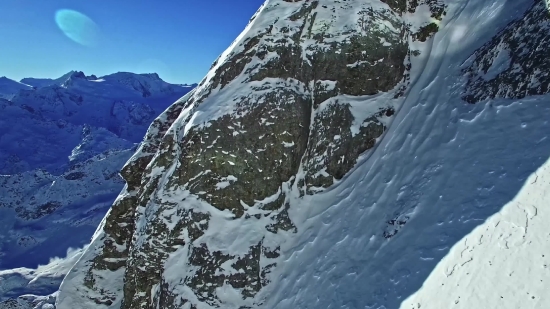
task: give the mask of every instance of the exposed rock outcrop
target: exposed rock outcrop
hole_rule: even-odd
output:
[[[297,229],[288,213],[292,207],[301,207],[295,201],[301,197],[325,190],[345,176],[363,155],[367,155],[387,129],[409,84],[409,57],[416,52],[408,46],[411,41],[425,41],[437,31],[437,26],[429,26],[434,17],[412,26],[405,17],[421,6],[438,19],[445,13],[440,1],[415,2],[412,6],[405,1],[304,1],[270,0],[260,8],[245,30],[219,58],[195,91],[175,103],[152,124],[141,147],[121,172],[127,185],[98,229],[91,246],[66,279],[60,294],[58,308],[65,309],[79,304],[81,308],[165,309],[178,308],[251,308],[262,303],[254,296],[270,282],[269,273],[276,266],[280,244]]]
[[[533,6],[527,10],[524,17],[510,24],[491,40],[473,54],[467,62],[467,67],[463,70],[468,79],[467,92],[463,99],[470,103],[474,103],[491,98],[522,98],[528,96],[545,94],[550,92],[550,60],[548,49],[550,42],[550,17],[547,0],[539,0],[534,2]]]

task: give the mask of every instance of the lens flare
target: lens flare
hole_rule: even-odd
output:
[[[96,23],[91,19],[85,15],[77,11],[66,9],[56,11],[55,18],[56,23],[59,28],[68,38],[77,43],[86,46],[94,46],[98,43],[99,37],[99,29]]]

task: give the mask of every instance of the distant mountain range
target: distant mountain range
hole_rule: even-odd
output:
[[[0,99],[10,99],[22,90],[34,90],[33,86],[7,78],[8,77],[2,76],[4,77],[0,77]]]
[[[121,72],[101,77],[87,76],[82,72],[72,71],[57,79],[41,79],[25,78],[20,83],[3,77],[0,81],[0,105],[3,115],[0,124],[1,133],[0,146],[0,174],[12,174],[40,168],[56,173],[63,170],[69,163],[91,157],[116,145],[116,149],[128,149],[128,143],[136,143],[141,140],[150,122],[168,106],[180,97],[192,89],[197,85],[178,85],[166,83],[156,74],[137,74]],[[99,139],[96,144],[90,139]]]
[[[42,267],[42,272],[35,269],[40,265],[46,265],[54,257],[65,257],[69,248],[81,248],[89,242],[90,238],[114,200],[124,186],[124,182],[118,174],[121,168],[134,152],[136,146],[142,139],[150,123],[171,104],[193,89],[196,85],[178,85],[165,82],[156,74],[138,74],[122,72],[100,77],[86,75],[82,72],[72,71],[56,79],[25,78],[18,82],[5,77],[0,77],[0,283],[0,302],[29,293],[44,295],[55,292],[69,265]],[[52,267],[63,271],[50,271]],[[43,279],[37,281],[37,275]]]

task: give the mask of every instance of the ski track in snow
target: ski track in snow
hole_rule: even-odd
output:
[[[544,209],[544,199],[548,194],[541,183],[548,182],[547,166],[541,167],[550,156],[550,144],[547,139],[550,115],[550,95],[516,100],[495,100],[468,106],[460,98],[462,84],[460,67],[470,54],[514,18],[520,16],[532,1],[449,1],[449,11],[433,41],[422,47],[429,59],[414,59],[413,67],[422,72],[413,72],[413,87],[386,136],[369,159],[358,164],[354,171],[330,190],[300,201],[300,208],[291,208],[291,217],[298,227],[299,236],[282,247],[282,261],[274,271],[272,283],[258,297],[265,300],[264,308],[475,308],[480,306],[506,308],[550,308],[550,300],[547,291],[550,280],[550,251],[542,258],[549,245],[549,234],[543,227],[548,211]],[[390,220],[398,217],[410,218],[391,239],[382,236]],[[480,240],[482,234],[486,241],[479,245],[469,244]],[[509,276],[511,268],[517,268],[517,277]],[[540,188],[531,188],[537,176]],[[497,220],[504,222],[495,229]],[[454,276],[444,277],[454,270]],[[500,286],[494,289],[496,279]],[[517,267],[520,260],[525,265]]]

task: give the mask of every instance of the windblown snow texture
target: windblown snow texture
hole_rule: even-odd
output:
[[[71,72],[61,78],[47,83],[34,83],[32,79],[26,79],[32,86],[4,78],[0,79],[0,147],[0,308],[10,308],[9,304],[43,301],[43,296],[48,300],[44,305],[53,305],[56,299],[45,296],[57,291],[62,279],[77,258],[71,258],[67,261],[51,260],[56,257],[65,257],[69,248],[81,248],[88,243],[94,231],[125,184],[119,174],[122,166],[133,154],[152,120],[173,101],[192,90],[192,85],[187,87],[165,83],[155,74],[118,73],[102,77],[86,76],[81,72]],[[25,300],[17,297],[25,294],[42,295]],[[45,268],[55,270],[44,275]],[[55,266],[62,262],[64,267]]]
[[[197,89],[170,106],[150,127],[143,143],[121,171],[127,184],[97,230],[90,245],[62,283],[57,302],[58,309],[81,308],[151,309],[264,308],[549,308],[547,260],[550,237],[542,225],[548,215],[546,200],[550,98],[543,74],[535,69],[546,61],[537,42],[548,42],[548,2],[539,0],[343,1],[309,1],[267,0],[243,32],[214,64]]]

